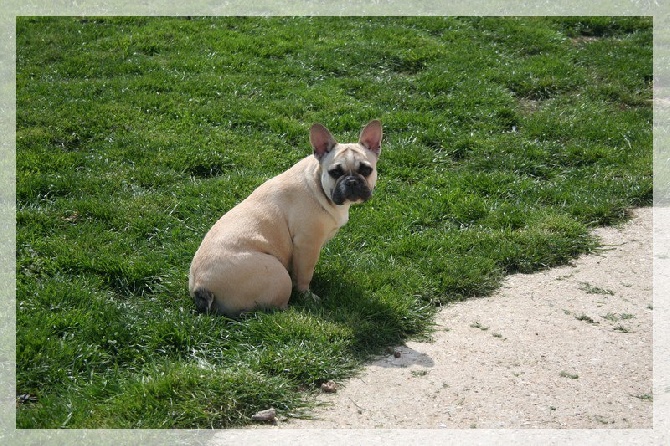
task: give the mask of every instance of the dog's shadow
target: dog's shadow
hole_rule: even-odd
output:
[[[289,304],[294,310],[331,323],[345,326],[349,332],[353,334],[353,341],[351,347],[351,354],[359,359],[370,360],[381,355],[390,356],[395,359],[393,353],[399,349],[409,352],[408,347],[401,347],[410,336],[418,334],[418,330],[401,306],[393,304],[350,281],[336,281],[316,276],[312,284],[313,292],[319,296],[319,301],[294,292]],[[432,366],[432,359],[418,354],[407,356],[401,363],[406,364],[414,358],[417,364]],[[397,347],[394,351],[391,347]]]
[[[385,368],[407,368],[414,365],[425,368],[432,368],[435,364],[434,360],[427,354],[404,345],[399,347],[394,348],[393,351],[388,353],[374,361],[374,365]]]

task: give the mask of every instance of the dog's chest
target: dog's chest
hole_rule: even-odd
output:
[[[341,212],[335,217],[336,225],[332,228],[330,232],[326,234],[326,241],[327,241],[334,237],[338,230],[348,222],[349,216],[348,210],[344,211],[346,212]]]

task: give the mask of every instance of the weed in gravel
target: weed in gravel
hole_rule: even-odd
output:
[[[610,312],[603,316],[602,317],[602,318],[612,322],[616,322],[619,320],[619,316],[615,313]]]
[[[585,314],[582,313],[581,315],[575,317],[577,320],[582,321],[593,324],[596,323],[593,318],[590,317]]]
[[[597,423],[605,425],[615,424],[615,421],[607,418],[607,417],[599,415],[594,415],[593,418]]]
[[[561,377],[567,378],[575,380],[579,378],[579,375],[577,374],[570,373],[565,371],[561,371],[560,374]]]
[[[621,313],[617,314],[617,313],[610,312],[605,315],[601,317],[611,322],[616,322],[620,320],[627,320],[631,319],[635,317],[636,316],[630,313]]]
[[[614,295],[613,291],[592,285],[587,282],[581,282],[579,285],[579,289],[589,294],[610,295]]]
[[[489,327],[484,326],[479,322],[475,322],[471,324],[470,323],[470,327],[479,329],[483,331],[485,331],[489,329]]]
[[[632,395],[631,393],[631,397],[632,396],[643,401],[653,402],[653,394],[651,393],[645,393],[647,394]]]

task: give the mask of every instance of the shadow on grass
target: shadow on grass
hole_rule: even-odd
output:
[[[435,307],[415,296],[403,295],[403,293],[388,293],[367,289],[348,279],[332,280],[316,276],[312,289],[322,298],[318,302],[296,295],[292,296],[291,304],[296,311],[317,319],[346,328],[351,337],[347,350],[352,357],[360,361],[367,361],[373,356],[384,352],[387,347],[403,343],[409,336],[422,334],[427,328],[416,324],[416,314],[424,321],[429,320],[436,311]]]

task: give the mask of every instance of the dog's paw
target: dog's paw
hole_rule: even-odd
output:
[[[300,292],[300,295],[302,299],[312,301],[317,303],[321,301],[321,298],[310,290],[308,288],[308,290]]]

